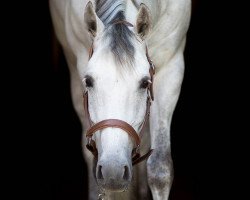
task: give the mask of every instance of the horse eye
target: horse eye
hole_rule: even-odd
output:
[[[87,76],[86,75],[85,80],[86,87],[93,87],[93,78],[89,76]]]
[[[140,88],[144,89],[148,88],[148,87],[150,83],[150,82],[148,78],[143,78],[141,81]]]

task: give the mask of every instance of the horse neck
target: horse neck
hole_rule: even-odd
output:
[[[185,35],[188,28],[190,17],[190,4],[191,0],[144,0],[143,2],[147,3],[152,15],[153,26],[150,34],[146,41],[149,49],[149,54],[157,67],[162,67],[160,66],[166,65],[173,56],[178,52],[182,52],[184,48],[185,44]],[[163,54],[166,56],[162,59]]]
[[[129,2],[138,9],[139,9],[140,4],[143,3],[147,5],[150,10],[152,16],[153,24],[157,24],[156,23],[159,18],[166,10],[166,8],[168,4],[171,0],[131,0],[133,1],[128,1],[128,4],[129,6]],[[137,11],[138,11],[137,9],[136,13],[137,15]]]

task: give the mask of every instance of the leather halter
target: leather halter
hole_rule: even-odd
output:
[[[154,99],[153,88],[153,76],[155,73],[155,68],[153,63],[151,59],[149,58],[147,46],[146,48],[146,56],[150,66],[149,71],[151,78],[151,84],[148,86],[147,91],[148,94],[146,111],[141,127],[139,134],[138,134],[132,126],[126,122],[118,119],[109,119],[103,120],[95,124],[93,122],[91,119],[88,106],[88,92],[86,91],[84,95],[84,109],[88,118],[89,123],[89,127],[86,133],[86,136],[88,140],[86,147],[94,156],[97,160],[98,155],[98,151],[96,147],[95,141],[92,138],[93,134],[97,131],[107,128],[111,127],[115,128],[119,128],[123,130],[128,133],[128,135],[132,137],[134,139],[136,146],[133,150],[132,153],[132,165],[138,164],[140,162],[148,158],[152,153],[153,149],[150,149],[147,153],[142,156],[140,154],[139,150],[141,142],[141,138],[145,127],[147,123],[149,118],[151,101],[155,100]],[[118,20],[120,21],[115,21],[111,24],[120,24],[120,23],[124,24],[128,26],[133,26],[132,24],[128,22],[123,20]],[[93,43],[89,51],[89,60],[92,56],[94,51],[93,48]]]

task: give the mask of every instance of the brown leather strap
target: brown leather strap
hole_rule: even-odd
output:
[[[151,83],[149,88],[150,94],[152,101],[154,100],[153,85],[154,81],[155,67],[153,61],[150,59],[147,46],[146,47],[146,56],[148,61],[150,65],[149,71],[151,78],[151,82],[153,83]]]
[[[139,136],[142,137],[142,135],[144,132],[145,127],[149,119],[150,111],[151,102],[149,96],[147,100],[146,110],[143,122],[141,126],[141,128],[139,132]]]
[[[84,105],[85,115],[87,116],[89,124],[89,127],[93,126],[91,125],[94,124],[92,120],[91,119],[88,106],[88,92],[86,91],[83,96]]]
[[[119,128],[125,131],[135,140],[136,144],[136,146],[139,146],[141,141],[140,137],[138,135],[132,126],[130,125],[126,122],[121,120],[115,119],[109,119],[101,121],[96,124],[95,124],[89,128],[86,134],[86,137],[91,138],[96,131],[111,127],[118,128]]]
[[[133,157],[132,161],[132,165],[135,165],[143,161],[144,160],[145,160],[152,154],[153,150],[154,149],[151,149],[147,152],[149,153],[147,153],[142,156],[138,155],[140,156],[136,157],[135,156],[135,160]]]
[[[86,144],[86,148],[91,152],[96,159],[97,159],[98,155],[98,151],[96,147],[95,141],[90,138],[88,138],[88,143]]]
[[[88,59],[89,61],[92,56],[94,51],[93,48],[93,41],[89,50],[89,57]]]

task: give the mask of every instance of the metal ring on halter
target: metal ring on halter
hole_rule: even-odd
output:
[[[135,153],[139,153],[140,148],[140,144],[139,146],[138,144],[135,150]]]
[[[91,143],[92,137],[87,137],[87,144],[90,145],[91,145]]]

